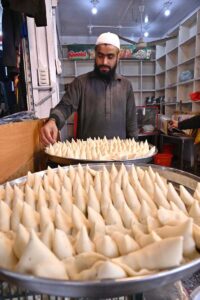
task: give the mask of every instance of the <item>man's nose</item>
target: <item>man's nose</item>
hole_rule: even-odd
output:
[[[104,56],[103,59],[103,64],[106,65],[108,64],[108,60],[107,56]]]

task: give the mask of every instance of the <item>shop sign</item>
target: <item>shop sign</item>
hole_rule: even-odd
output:
[[[67,46],[67,58],[71,60],[79,60],[94,59],[95,55],[95,45],[87,44],[72,44]],[[151,59],[154,52],[154,49],[149,47],[147,48],[140,49],[138,50],[135,45],[121,45],[120,54],[120,59],[129,59],[146,60]]]

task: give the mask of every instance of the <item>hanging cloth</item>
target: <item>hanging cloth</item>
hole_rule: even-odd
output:
[[[26,16],[34,18],[36,26],[40,27],[43,26],[47,26],[46,9],[45,0],[2,0],[2,6],[4,1],[6,1],[7,2],[10,9],[17,12],[22,13],[24,13]]]
[[[3,8],[2,21],[3,41],[2,39],[3,45],[3,65],[9,67],[13,67],[14,69],[17,65],[17,54],[16,54],[19,48],[21,36],[21,32],[22,24],[23,21],[21,13],[14,11],[9,8],[9,5],[8,0],[3,0],[2,2]],[[16,72],[17,74],[17,69]]]

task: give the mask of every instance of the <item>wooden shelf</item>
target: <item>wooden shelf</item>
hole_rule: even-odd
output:
[[[166,71],[172,71],[172,70],[177,68],[178,66],[179,65],[175,65],[169,68],[166,68]]]
[[[169,89],[176,88],[177,87],[177,83],[176,83],[169,85],[164,88]]]
[[[185,85],[190,84],[194,82],[194,79],[190,79],[192,80],[182,81],[184,82],[179,82],[176,84],[180,86],[181,85]]]
[[[161,90],[164,97],[168,104],[164,106],[186,105],[192,105],[192,111],[196,110],[194,103],[189,98],[190,93],[196,90],[200,90],[200,20],[200,10],[196,11],[182,22],[183,23],[179,24],[175,30],[177,35],[177,39],[171,40],[166,41],[165,45],[161,46],[156,46],[156,52],[158,49],[158,53],[156,53],[156,73],[155,80],[157,81],[156,88],[156,97],[161,95]],[[180,82],[179,79],[180,74],[185,71],[194,71],[194,78],[189,80]],[[164,78],[165,82],[165,86],[164,91],[161,89],[162,85],[162,81],[159,82],[159,76]],[[180,99],[184,100],[181,103],[173,101],[170,103],[169,99]],[[169,107],[168,113],[173,113],[173,109]]]
[[[191,64],[191,61],[192,63],[195,59],[195,55],[194,57],[189,58],[186,60],[178,63],[180,64],[177,65],[181,66],[182,65],[186,65]]]

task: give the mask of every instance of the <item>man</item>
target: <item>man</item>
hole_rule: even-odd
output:
[[[119,37],[115,34],[109,32],[103,33],[97,38],[95,50],[95,62],[94,71],[88,73],[77,77],[72,83],[68,85],[66,93],[56,107],[50,111],[50,116],[48,122],[41,128],[41,142],[45,145],[56,142],[59,130],[64,126],[66,120],[73,112],[77,111],[78,115],[77,138],[84,139],[98,137],[102,138],[105,136],[108,138],[119,137],[123,139],[128,138],[137,138],[137,122],[134,96],[131,84],[126,78],[116,73],[117,64],[119,60],[120,46]]]
[[[173,120],[169,122],[169,127],[170,129],[174,127],[175,128],[182,129],[180,130],[189,129],[196,129],[200,128],[200,115],[197,115],[187,119],[180,122],[176,121],[177,120]]]

